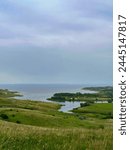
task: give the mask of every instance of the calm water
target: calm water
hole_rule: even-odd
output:
[[[5,89],[7,89],[20,92],[23,96],[24,97],[19,97],[19,99],[27,99],[44,101],[51,102],[46,99],[49,98],[54,95],[53,94],[62,92],[66,93],[64,92],[77,93],[75,92],[87,93],[94,93],[91,91],[81,90],[82,88],[88,86],[86,85],[73,85],[57,84],[8,84],[4,85],[0,85],[0,88]],[[72,108],[76,108],[80,106],[80,102],[66,102],[68,101],[59,104],[63,104],[59,111],[68,112],[68,111],[74,109]]]

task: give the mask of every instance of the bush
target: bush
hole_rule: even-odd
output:
[[[18,119],[16,122],[16,123],[20,124],[21,123]]]
[[[107,101],[109,102],[107,103],[112,103],[113,101],[113,99],[111,99]]]
[[[1,118],[6,120],[6,119],[10,118],[5,114],[0,114],[0,116]]]
[[[84,102],[86,103],[81,103],[80,105],[81,107],[90,106],[92,104],[89,102]]]

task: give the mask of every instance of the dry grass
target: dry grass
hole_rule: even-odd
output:
[[[62,150],[112,150],[112,130],[111,128],[99,129],[93,129],[73,128],[68,129],[62,128],[64,129],[52,128],[48,128],[38,127],[23,125],[1,121],[0,122],[0,149],[3,150]]]

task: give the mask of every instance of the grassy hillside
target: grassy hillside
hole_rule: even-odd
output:
[[[94,104],[93,104],[89,106],[81,107],[73,110],[73,112],[86,115],[88,117],[98,118],[103,119],[112,119],[113,117],[113,104],[111,103],[105,103],[99,104],[101,103],[96,103]]]
[[[71,129],[67,129],[61,128],[63,129],[55,128],[42,128],[30,126],[20,125],[13,123],[9,123],[4,121],[0,121],[0,129],[1,127],[0,134],[0,149],[5,150],[56,150],[87,150],[85,149],[92,150],[112,150],[112,129],[110,128],[92,130],[94,129],[86,129],[80,128],[76,129],[76,128]]]
[[[75,109],[75,113],[71,114],[59,112],[60,105],[58,104],[41,102],[28,100],[17,100],[12,97],[18,95],[18,93],[10,93],[10,91],[6,91],[6,92],[1,90],[0,95],[0,150],[59,150],[91,150],[112,150],[112,119],[108,118],[107,119],[100,117],[95,116],[97,115],[101,116],[104,115],[104,116],[108,113],[112,112],[112,105],[106,105],[99,104],[99,106],[94,106],[94,105],[87,107],[83,107],[76,110]],[[102,114],[104,113],[103,108],[107,108],[106,110],[106,114]]]

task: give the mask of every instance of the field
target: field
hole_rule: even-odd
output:
[[[76,113],[84,114],[88,116],[95,117],[103,119],[111,119],[113,118],[112,103],[101,103],[103,104],[96,103],[98,104],[89,105],[91,106],[81,107],[77,109],[74,109],[73,112],[78,112]]]
[[[75,109],[73,114],[59,112],[60,105],[52,103],[48,103],[28,100],[18,100],[12,97],[19,94],[15,92],[13,92],[2,90],[0,92],[0,149],[3,150],[62,150],[60,149],[67,150],[112,150],[112,118],[109,116],[112,116],[112,103],[104,104],[95,104],[76,109]]]

